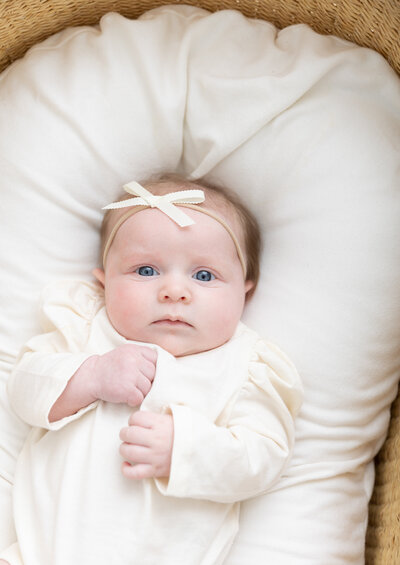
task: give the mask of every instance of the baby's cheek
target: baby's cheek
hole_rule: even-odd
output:
[[[217,315],[214,320],[213,327],[214,328],[213,333],[221,338],[225,340],[229,339],[233,334],[239,321],[238,312],[236,308],[228,306],[227,304],[226,308],[217,310]]]
[[[106,296],[106,304],[108,315],[113,325],[120,333],[124,333],[131,324],[139,321],[143,314],[143,311],[146,307],[145,303],[136,293],[132,293],[130,289],[126,289],[122,287],[110,297],[108,301]]]
[[[234,294],[230,299],[228,298],[222,303],[220,308],[221,314],[221,319],[223,319],[225,324],[232,324],[236,326],[241,317],[243,311],[244,303],[244,297],[242,300],[242,296]]]

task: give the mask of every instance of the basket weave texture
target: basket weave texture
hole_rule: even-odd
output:
[[[185,4],[200,6],[211,11],[226,9],[239,9],[245,16],[268,20],[280,28],[297,23],[307,23],[318,33],[335,35],[363,46],[370,47],[383,54],[396,71],[400,73],[400,0],[185,0]],[[101,16],[110,11],[116,11],[129,18],[135,18],[150,9],[165,4],[180,3],[173,0],[23,0],[1,0],[0,5],[0,71],[13,61],[23,55],[28,48],[58,31],[73,25],[92,25],[98,22]]]
[[[366,543],[366,565],[395,565],[400,564],[400,394],[392,407],[391,421],[389,431],[384,445],[376,459],[376,476],[374,492],[369,505],[369,524]]]
[[[395,70],[400,74],[400,0],[185,0],[185,4],[198,6],[211,11],[226,9],[238,9],[246,16],[267,20],[280,28],[299,23],[307,23],[318,33],[335,35],[363,46],[373,48],[384,56]],[[69,26],[96,24],[105,13],[114,11],[130,18],[136,18],[143,13],[158,6],[180,2],[168,0],[1,0],[0,5],[0,73],[12,62],[21,57],[30,47]],[[400,565],[400,395],[392,406],[392,416],[388,437],[376,461],[376,478],[375,487],[369,510],[369,524],[366,543],[366,565]]]

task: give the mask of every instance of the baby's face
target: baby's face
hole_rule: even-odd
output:
[[[157,344],[175,356],[180,356],[212,349],[221,345],[230,339],[242,314],[246,292],[253,286],[250,281],[245,282],[242,269],[234,243],[226,230],[217,221],[202,213],[186,208],[185,212],[194,219],[195,224],[183,229],[158,209],[147,209],[131,216],[118,230],[107,257],[105,272],[96,269],[95,274],[104,285],[106,306],[108,316],[114,328],[127,339]],[[232,224],[233,219],[225,218]],[[232,225],[236,232],[238,226]]]

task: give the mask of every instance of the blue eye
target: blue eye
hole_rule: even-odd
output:
[[[194,279],[204,282],[208,282],[215,279],[215,277],[210,271],[206,270],[201,270],[197,272],[193,275],[193,277]]]
[[[151,277],[156,275],[159,274],[153,267],[149,266],[142,266],[137,269],[136,270],[135,272],[142,276],[147,277]]]

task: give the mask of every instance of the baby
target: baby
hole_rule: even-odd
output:
[[[46,333],[29,340],[9,381],[10,402],[18,415],[33,427],[19,458],[14,484],[14,515],[18,542],[0,555],[10,565],[104,565],[108,564],[129,565],[208,565],[222,563],[231,546],[238,527],[239,502],[272,489],[290,458],[294,437],[294,419],[302,400],[302,388],[295,367],[277,347],[267,343],[240,321],[245,302],[255,290],[259,274],[260,234],[254,217],[235,195],[219,188],[175,178],[131,184],[124,186],[129,194],[107,208],[102,227],[103,268],[92,271],[98,282],[68,281],[50,285],[45,292],[43,310]]]

